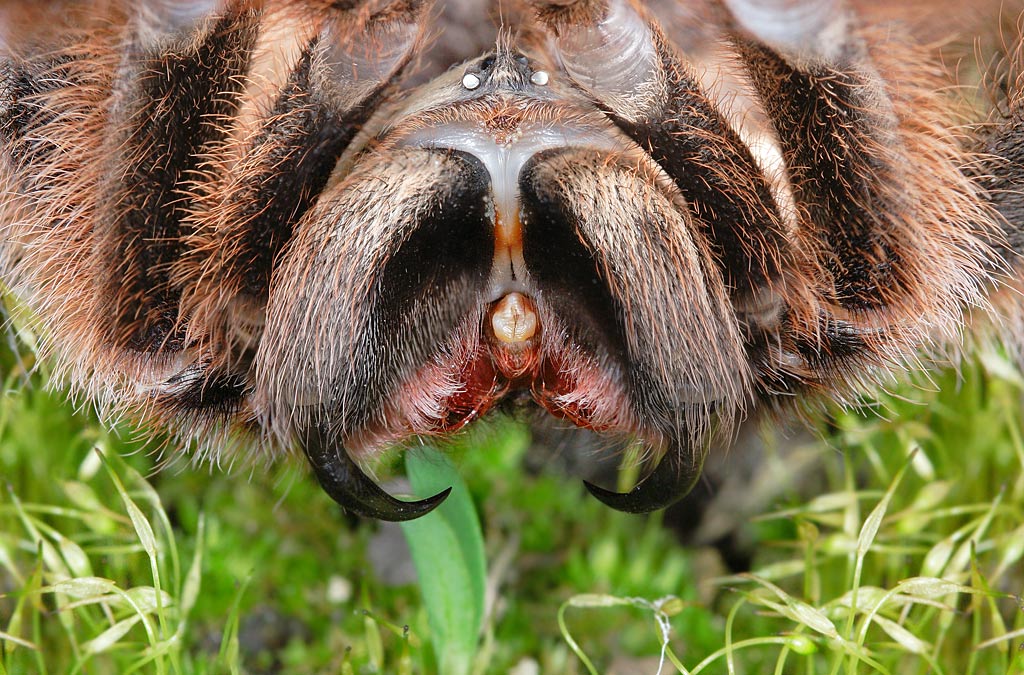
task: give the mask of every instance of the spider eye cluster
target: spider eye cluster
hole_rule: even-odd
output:
[[[356,514],[394,520],[414,519],[436,507],[447,493],[409,503],[386,494],[360,467],[384,448],[417,437],[449,437],[508,399],[525,400],[574,425],[646,444],[660,461],[632,491],[619,494],[588,484],[591,493],[614,508],[639,513],[666,507],[692,488],[710,445],[725,442],[739,420],[825,395],[841,399],[965,326],[965,311],[999,302],[997,270],[1016,268],[1024,189],[1024,121],[1016,82],[1007,83],[991,122],[965,135],[936,60],[893,24],[874,26],[843,1],[730,0],[672,12],[623,0],[523,0],[514,28],[481,45],[422,0],[147,2],[112,0],[74,24],[17,37],[22,26],[0,11],[0,277],[42,326],[44,354],[112,419],[129,415],[172,432],[215,458],[232,448],[249,455],[300,448],[327,494]]]

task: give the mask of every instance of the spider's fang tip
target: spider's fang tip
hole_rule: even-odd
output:
[[[339,443],[334,442],[332,436],[321,429],[314,428],[304,437],[303,448],[319,483],[326,493],[343,508],[364,517],[394,522],[413,520],[427,514],[441,504],[451,492],[451,487],[423,500],[404,502],[388,494],[367,476]]]
[[[593,496],[609,507],[626,513],[643,514],[667,508],[684,497],[691,491],[700,475],[702,462],[687,466],[683,459],[683,454],[672,448],[650,475],[628,492],[620,493],[604,489],[585,480],[584,485]]]

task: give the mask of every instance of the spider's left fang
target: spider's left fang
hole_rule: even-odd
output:
[[[680,451],[678,447],[672,446],[651,474],[628,492],[620,493],[604,489],[585,480],[584,485],[593,496],[606,505],[618,511],[635,514],[643,514],[667,508],[687,495],[693,488],[701,474],[703,462],[703,453],[690,461],[691,455]]]
[[[317,426],[306,433],[302,441],[303,449],[322,488],[336,502],[346,510],[364,517],[394,522],[409,521],[427,514],[441,504],[451,492],[451,487],[423,500],[406,502],[389,495],[377,485],[363,472],[341,444],[333,439],[332,435]]]

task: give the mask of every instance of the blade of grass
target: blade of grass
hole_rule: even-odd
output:
[[[481,633],[485,600],[486,566],[482,534],[478,518],[468,491],[453,464],[436,450],[406,453],[407,473],[417,495],[427,496],[451,486],[452,492],[443,504],[425,517],[401,524],[415,565],[437,655],[439,672],[449,675],[469,674]]]

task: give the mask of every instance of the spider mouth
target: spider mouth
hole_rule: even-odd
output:
[[[352,437],[346,444],[355,455],[368,455],[411,436],[430,437],[451,435],[487,413],[508,396],[527,391],[535,403],[555,416],[596,432],[638,432],[625,387],[616,374],[624,370],[609,357],[600,358],[578,342],[551,308],[527,294],[512,291],[466,320],[431,360],[402,381],[376,424],[372,424]]]
[[[446,437],[485,415],[508,396],[528,392],[535,403],[550,413],[579,427],[605,433],[629,434],[665,448],[664,457],[647,478],[628,493],[616,493],[584,481],[585,487],[598,499],[615,509],[632,513],[645,513],[666,507],[689,492],[700,473],[701,461],[687,461],[689,454],[681,450],[682,439],[663,439],[641,429],[632,411],[627,389],[618,374],[626,370],[609,357],[601,358],[574,339],[549,307],[529,296],[515,291],[490,304],[482,314],[468,321],[432,360],[404,381],[380,418],[389,422],[371,425],[338,445],[347,448],[351,455],[339,450],[333,461],[318,468],[316,456],[306,449],[323,485],[339,502],[367,515],[388,520],[404,520],[419,517],[436,507],[447,495],[447,491],[417,502],[402,502],[388,496],[360,472],[352,456],[365,455],[414,437]],[[324,481],[324,468],[344,472],[352,485],[332,493],[330,480]]]
[[[437,437],[450,435],[483,416],[507,396],[528,390],[534,402],[553,415],[594,431],[629,433],[643,437],[630,410],[630,400],[614,369],[586,350],[568,335],[547,307],[528,296],[513,291],[492,304],[485,311],[462,327],[431,361],[405,380],[381,417],[389,422],[374,424],[347,438],[338,438],[327,426],[315,425],[302,436],[302,446],[322,487],[340,505],[358,514],[384,520],[403,521],[421,517],[440,505],[450,493],[450,488],[420,501],[401,501],[389,495],[362,472],[354,458],[414,437]],[[631,513],[645,513],[666,507],[689,492],[699,475],[702,461],[687,461],[679,439],[667,439],[664,457],[646,479],[628,493],[613,492],[584,481],[584,486],[597,498],[612,508]]]

